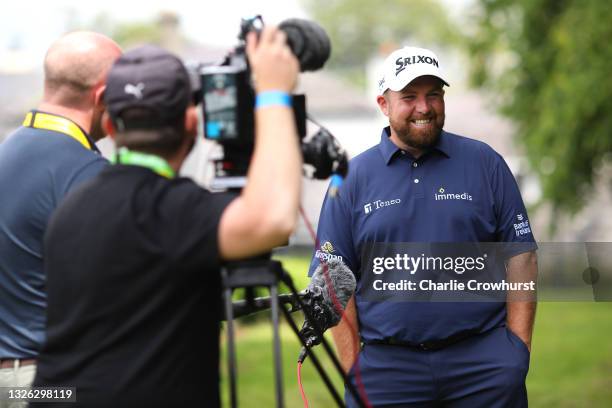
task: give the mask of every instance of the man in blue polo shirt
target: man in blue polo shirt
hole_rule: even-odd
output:
[[[119,46],[109,38],[93,32],[72,32],[54,42],[47,52],[44,63],[45,78],[43,99],[38,108],[27,114],[22,125],[0,145],[0,387],[28,386],[33,380],[36,368],[36,357],[44,341],[46,296],[42,254],[43,237],[50,214],[69,191],[82,182],[93,177],[108,164],[100,154],[94,142],[105,136],[101,126],[101,118],[104,111],[103,95],[107,74],[113,63],[122,54]]]
[[[528,300],[506,301],[488,302],[414,302],[392,297],[373,299],[369,279],[373,272],[370,253],[378,244],[421,243],[462,243],[489,242],[520,243],[501,261],[510,280],[535,278],[537,267],[534,240],[517,184],[502,157],[484,143],[443,131],[445,112],[443,87],[448,84],[440,72],[438,58],[433,52],[420,48],[407,47],[394,51],[385,61],[377,101],[381,110],[389,119],[389,126],[383,129],[380,143],[351,160],[349,174],[336,197],[326,196],[318,227],[318,247],[312,262],[310,272],[329,256],[342,259],[358,278],[357,291],[347,306],[342,323],[332,331],[343,366],[374,407],[527,407],[525,379],[528,370],[531,337],[536,303]],[[347,406],[355,406],[355,401],[347,394]]]

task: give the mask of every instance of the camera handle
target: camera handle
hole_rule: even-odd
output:
[[[334,387],[328,375],[318,359],[299,334],[299,328],[284,305],[280,305],[278,298],[278,286],[281,281],[288,286],[297,303],[304,313],[306,319],[311,322],[316,334],[321,338],[323,346],[336,369],[343,379],[349,391],[360,407],[366,407],[361,397],[344,372],[340,363],[328,342],[323,336],[321,328],[313,317],[309,306],[302,301],[289,275],[284,271],[281,262],[267,259],[231,263],[222,268],[222,283],[227,323],[227,348],[230,402],[231,408],[237,408],[237,379],[235,337],[233,319],[232,293],[235,288],[246,288],[247,304],[254,299],[253,288],[258,287],[266,287],[270,290],[272,320],[276,402],[277,408],[284,408],[284,403],[282,381],[282,361],[279,328],[279,308],[284,315],[293,331],[300,341],[332,396],[338,407],[345,407],[344,402]]]

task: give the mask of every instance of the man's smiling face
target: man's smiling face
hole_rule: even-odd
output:
[[[444,124],[445,118],[445,109],[443,84],[439,78],[432,76],[421,76],[409,83],[405,88],[398,92],[387,90],[383,96],[379,96],[377,101],[382,111],[389,119],[392,140],[399,147],[412,153],[418,155],[436,144]]]

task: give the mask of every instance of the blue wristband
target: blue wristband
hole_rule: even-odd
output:
[[[283,91],[267,91],[259,93],[256,97],[255,108],[259,108],[278,105],[282,106],[291,107],[291,96],[287,93]]]

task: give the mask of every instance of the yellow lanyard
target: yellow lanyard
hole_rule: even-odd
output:
[[[22,126],[54,131],[68,135],[77,141],[87,149],[90,150],[99,151],[81,128],[69,119],[51,114],[36,111],[32,111],[27,114]]]

